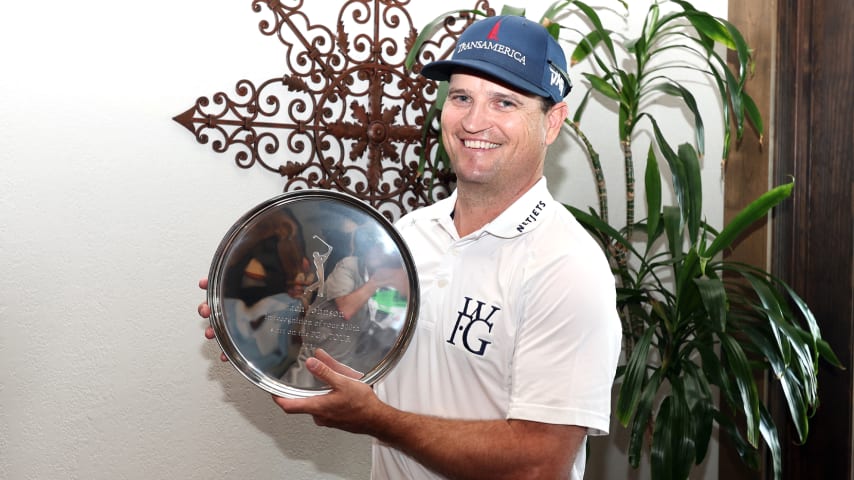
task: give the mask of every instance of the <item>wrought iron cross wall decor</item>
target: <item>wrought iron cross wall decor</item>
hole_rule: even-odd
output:
[[[408,0],[344,0],[332,31],[328,18],[314,24],[302,11],[303,1],[253,0],[252,9],[261,13],[265,6],[272,19],[259,22],[261,34],[277,37],[285,48],[286,70],[282,76],[257,83],[246,79],[238,81],[233,97],[223,92],[199,98],[193,106],[173,119],[192,132],[200,144],[211,142],[215,152],[233,154],[236,164],[244,169],[257,165],[286,179],[284,191],[312,188],[330,189],[348,193],[369,203],[390,219],[446,196],[454,174],[433,160],[437,139],[428,129],[425,141],[423,124],[437,91],[436,83],[417,74],[424,63],[448,56],[457,37],[473,19],[469,16],[449,17],[442,28],[422,50],[412,72],[404,70],[404,60],[418,33],[407,10]],[[473,8],[494,15],[486,0],[478,0]],[[425,148],[423,168],[418,168]]]

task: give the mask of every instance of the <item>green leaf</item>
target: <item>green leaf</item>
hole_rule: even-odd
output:
[[[736,26],[724,19],[718,19],[727,29],[733,41],[734,47],[733,49],[736,51],[738,60],[738,73],[743,82],[748,77],[749,67],[752,61],[749,47],[743,36]]]
[[[691,410],[688,406],[690,400],[687,396],[681,377],[673,376],[671,380],[672,390],[671,397],[673,401],[671,408],[671,426],[676,435],[671,436],[672,467],[674,478],[680,479],[688,478],[691,469],[696,457],[696,449],[695,438],[696,434],[695,425]]]
[[[443,107],[448,95],[449,85],[447,81],[438,82],[437,88],[436,99],[432,107],[435,109],[435,112],[440,112]]]
[[[724,68],[723,71],[726,84],[725,94],[721,97],[728,100],[732,106],[732,113],[734,116],[734,120],[736,132],[736,138],[739,139],[743,136],[745,112],[743,86],[729,68]],[[728,124],[723,126],[728,129]]]
[[[718,355],[717,346],[711,340],[699,342],[695,348],[701,359],[701,365],[704,379],[707,379],[708,383],[714,385],[723,385],[722,374],[722,369],[720,359]]]
[[[759,319],[767,319],[767,326],[761,331],[749,325],[745,325],[742,330],[765,358],[782,388],[792,420],[802,440],[806,438],[808,431],[809,408],[817,404],[817,380],[818,342],[812,333],[807,333],[797,325],[795,315],[787,306],[788,300],[778,293],[771,282],[785,286],[784,291],[788,288],[785,284],[754,267],[738,264],[727,264],[726,268],[737,272],[747,279],[752,291],[760,301],[761,305],[754,305],[752,298],[745,301],[745,308],[752,308]]]
[[[643,456],[643,444],[647,428],[650,424],[653,403],[662,383],[662,373],[661,369],[656,369],[644,388],[637,405],[632,421],[629,444],[627,455],[630,465],[634,468],[638,467]]]
[[[788,183],[777,187],[767,192],[751,203],[740,212],[724,227],[720,233],[709,246],[704,253],[704,256],[713,257],[726,248],[729,248],[733,241],[746,229],[759,220],[765,217],[770,210],[785,199],[790,196],[793,187],[793,183]]]
[[[756,448],[759,417],[759,406],[758,391],[746,355],[738,343],[728,335],[721,335],[720,340],[722,349],[726,356],[730,372],[734,378],[743,402],[742,409],[745,415],[745,420],[747,428],[747,441]]]
[[[672,0],[681,6],[685,11],[686,17],[699,33],[714,40],[715,41],[724,45],[729,49],[735,49],[736,46],[730,32],[722,22],[714,17],[705,12],[696,10],[690,3],[680,0]]]
[[[780,345],[780,350],[785,352],[790,346],[795,355],[791,359],[797,361],[790,363],[797,368],[787,368],[781,380],[789,405],[791,415],[801,439],[805,441],[808,431],[807,406],[817,403],[817,369],[815,347],[811,336],[803,334],[803,331],[791,322],[792,316],[784,307],[775,292],[764,279],[752,274],[744,274],[761,300],[763,310],[771,321],[770,326]],[[798,388],[791,388],[794,384]],[[793,381],[792,385],[786,384]],[[792,389],[791,393],[786,389]]]
[[[704,125],[696,100],[691,92],[679,83],[668,79],[665,83],[656,84],[653,89],[675,97],[682,98],[685,105],[691,112],[694,118],[695,134],[695,140],[699,154],[703,156],[705,152],[705,134]]]
[[[681,212],[679,208],[671,206],[665,206],[663,209],[663,215],[662,217],[668,241],[668,247],[671,255],[676,261],[682,258],[682,240],[683,222]]]
[[[552,21],[559,15],[562,10],[566,8],[574,2],[574,0],[558,0],[551,4],[544,12],[541,18],[541,22],[545,19]]]
[[[697,278],[693,280],[697,286],[709,319],[713,322],[716,331],[723,332],[726,330],[726,315],[728,307],[726,291],[723,283],[720,279],[704,278]]]
[[[443,81],[438,83],[436,99],[430,106],[425,117],[424,123],[425,127],[421,133],[421,142],[422,148],[420,153],[418,171],[423,172],[427,162],[427,149],[423,147],[426,146],[427,138],[430,131],[430,126],[433,122],[440,114],[448,92],[448,82]],[[440,135],[437,145],[437,151],[435,157],[438,160],[447,158],[443,143]],[[438,163],[436,166],[439,167]]]
[[[781,337],[781,333],[786,334],[783,330],[788,324],[786,317],[774,291],[765,279],[746,271],[740,272],[748,281],[760,301],[762,306],[760,310],[763,318],[768,318],[771,322],[769,326],[776,339],[784,361],[787,366],[791,364],[791,349],[789,344]]]
[[[743,325],[739,331],[746,336],[754,347],[760,352],[771,367],[771,374],[778,380],[782,378],[786,369],[788,366],[779,350],[778,342],[776,336],[768,334],[768,329],[763,326],[757,325],[747,324]]]
[[[678,147],[678,156],[684,169],[679,173],[684,173],[685,177],[681,182],[687,186],[685,190],[685,200],[687,200],[687,208],[684,208],[687,221],[689,236],[692,246],[697,243],[702,212],[702,187],[699,160],[696,152],[690,144],[684,143]]]
[[[838,368],[845,368],[825,340],[822,340],[820,330],[816,318],[804,300],[787,284],[779,279],[775,279],[778,284],[786,291],[790,299],[794,304],[806,322],[812,338],[815,343],[815,349],[819,356],[826,359],[832,365]]]
[[[787,369],[782,377],[779,378],[787,403],[792,422],[795,426],[800,442],[806,441],[809,429],[809,424],[808,402],[804,395],[804,387],[798,380],[794,373],[791,369]]]
[[[618,69],[617,73],[620,79],[621,89],[621,95],[622,101],[633,115],[639,103],[640,88],[638,84],[636,75],[633,74],[622,69]]]
[[[713,415],[714,407],[713,399],[710,387],[703,373],[694,361],[685,361],[684,365],[686,398],[691,409],[691,419],[694,424],[693,429],[696,454],[695,463],[700,464],[706,456],[708,448],[714,428],[714,419]]]
[[[555,23],[550,23],[552,24],[549,24],[545,27],[546,29],[554,39],[559,41],[560,39],[561,27],[559,24]]]
[[[716,69],[712,68],[710,72],[717,88],[721,99],[721,122],[723,134],[723,144],[722,148],[721,159],[727,159],[729,155],[731,139],[731,131],[733,127],[730,120],[731,116],[731,112],[729,94],[725,81],[720,72]],[[730,70],[724,69],[728,72]]]
[[[764,125],[761,114],[752,97],[745,92],[742,92],[741,98],[744,109],[748,119],[753,126],[760,138],[761,139],[763,137]]]
[[[763,405],[760,405],[760,431],[771,454],[772,460],[772,469],[775,480],[780,480],[782,477],[782,451],[776,426],[771,415]]]
[[[616,414],[618,419],[623,426],[627,426],[630,419],[636,408],[641,397],[641,393],[646,377],[646,371],[650,346],[654,332],[654,328],[649,328],[638,341],[633,350],[630,357],[627,362],[626,372],[619,392],[616,409]]]
[[[446,12],[438,16],[424,26],[421,30],[409,51],[404,61],[404,69],[411,70],[417,60],[418,55],[425,42],[432,37],[444,23],[448,17],[456,16],[461,13],[465,13],[483,16],[486,16],[485,12],[479,10],[469,9],[459,9]]]
[[[671,438],[674,432],[671,420],[671,409],[672,399],[668,396],[662,402],[655,420],[650,458],[651,466],[651,477],[657,480],[669,480],[674,478],[671,468],[668,468],[672,463],[670,458],[672,445]],[[675,480],[682,480],[678,478]]]
[[[632,244],[619,232],[607,223],[601,220],[598,216],[590,214],[569,205],[564,205],[585,228],[592,229],[602,233],[612,240],[618,242],[636,256],[640,255],[634,248]]]
[[[650,457],[651,467],[651,477],[657,480],[661,479],[665,480],[672,479],[678,480],[687,479],[695,457],[693,434],[691,430],[690,412],[684,402],[684,394],[680,395],[677,388],[673,393],[664,398],[655,419]]]
[[[844,366],[833,351],[831,347],[828,342],[822,339],[818,339],[817,344],[818,350],[822,358],[824,358],[832,365],[836,367],[844,369]]]
[[[642,30],[643,34],[642,37],[644,44],[648,45],[653,42],[654,32],[659,28],[660,8],[657,3],[653,3],[650,7],[647,13]]]
[[[775,379],[780,382],[780,386],[783,392],[790,415],[802,441],[805,440],[805,435],[808,430],[808,413],[807,402],[803,394],[804,385],[799,380],[795,374],[783,360],[776,348],[776,344],[770,339],[767,330],[759,332],[752,328],[747,328],[742,331],[746,333],[752,344],[756,346],[765,358],[772,366]]]
[[[540,23],[546,25],[558,25],[554,21],[562,11],[572,6],[582,13],[582,19],[586,18],[585,23],[592,25],[592,30],[579,41],[570,58],[570,66],[574,65],[593,53],[596,46],[600,44],[604,44],[607,52],[612,60],[616,58],[614,45],[609,30],[605,29],[596,11],[584,2],[572,0],[559,0],[551,5],[540,18]],[[597,63],[604,72],[608,70],[607,66],[594,54]],[[629,9],[624,2],[620,1],[624,8]]]
[[[722,431],[726,432],[732,441],[732,444],[735,448],[737,453],[746,465],[755,470],[759,470],[759,458],[758,451],[746,442],[731,418],[722,414],[721,412],[715,412],[715,418]]]
[[[606,47],[611,59],[616,59],[615,48],[610,34],[610,30],[605,29],[601,20],[596,11],[584,2],[577,1],[573,3],[581,10],[593,26],[594,30],[599,32],[602,41]],[[626,4],[626,9],[628,9]]]
[[[607,35],[603,35],[601,31],[594,30],[589,33],[578,42],[570,57],[570,66],[575,65],[585,59],[593,52],[595,48]]]
[[[587,90],[584,94],[581,101],[576,109],[576,111],[573,116],[572,121],[576,124],[580,124],[583,113],[586,109],[587,104],[591,96],[591,90]]]
[[[501,11],[501,15],[505,15],[520,16],[524,17],[526,14],[526,8],[515,7],[507,5],[504,5]]]
[[[691,179],[694,175],[686,170],[685,158],[675,153],[666,140],[658,125],[657,121],[651,116],[647,115],[652,125],[658,147],[660,151],[667,161],[671,171],[672,177],[672,184],[682,215],[682,222],[689,222],[692,201],[690,197]]]
[[[732,37],[730,32],[722,22],[709,14],[703,13],[692,13],[687,15],[688,19],[696,29],[704,35],[710,38],[716,42],[725,45],[728,49],[732,50],[736,48],[735,42]]]
[[[649,146],[647,157],[647,161],[645,173],[645,185],[647,209],[648,214],[647,223],[647,252],[651,249],[659,224],[661,213],[661,198],[662,196],[661,177],[657,161],[652,145]]]
[[[590,81],[592,88],[608,98],[618,102],[622,101],[619,93],[612,85],[602,78],[590,73],[585,72],[581,74]]]
[[[680,318],[680,322],[688,322],[688,326],[692,328],[698,322],[694,321],[697,314],[703,310],[702,298],[700,296],[697,286],[693,280],[700,275],[700,262],[696,249],[690,249],[685,253],[683,261],[674,267],[674,275],[676,279],[676,292],[677,298],[676,309]]]

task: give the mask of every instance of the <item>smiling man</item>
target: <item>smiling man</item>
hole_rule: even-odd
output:
[[[543,167],[548,147],[556,139],[569,112],[563,99],[570,89],[563,50],[542,26],[518,16],[488,18],[472,24],[460,37],[452,59],[427,64],[420,73],[429,78],[449,81],[449,92],[441,116],[442,137],[457,178],[456,190],[449,198],[405,216],[396,224],[414,255],[422,291],[417,333],[396,368],[372,390],[333,372],[334,361],[313,362],[313,371],[334,388],[328,396],[305,399],[276,399],[285,411],[313,414],[319,424],[375,436],[373,479],[473,478],[477,479],[582,478],[585,435],[606,433],[609,426],[610,394],[620,348],[620,324],[616,314],[614,279],[598,245],[547,190]]]
[[[396,367],[373,388],[354,379],[359,376],[320,351],[305,364],[312,374],[332,387],[329,394],[303,399],[274,398],[284,412],[311,414],[318,425],[374,436],[372,479],[581,479],[584,473],[586,436],[608,433],[611,389],[620,350],[621,329],[616,310],[614,278],[599,246],[549,192],[542,172],[547,150],[557,137],[569,110],[563,99],[570,89],[563,50],[543,27],[522,17],[491,17],[474,23],[461,36],[452,59],[425,65],[422,75],[450,83],[441,121],[443,139],[458,181],[450,197],[404,216],[396,225],[412,251],[418,274],[422,300],[415,335]]]

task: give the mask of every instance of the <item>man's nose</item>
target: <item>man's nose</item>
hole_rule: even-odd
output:
[[[462,119],[462,126],[466,131],[471,133],[483,131],[490,127],[490,115],[485,105],[481,102],[473,102]]]

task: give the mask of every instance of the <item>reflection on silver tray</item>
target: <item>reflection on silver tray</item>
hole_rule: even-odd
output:
[[[322,190],[305,190],[279,195],[253,208],[236,222],[221,241],[211,265],[207,298],[212,311],[210,321],[222,350],[240,373],[257,386],[276,395],[295,398],[325,393],[329,390],[306,370],[303,362],[321,348],[337,360],[362,374],[361,381],[370,384],[378,380],[391,369],[405,350],[414,329],[419,302],[417,277],[410,253],[402,239],[389,221],[373,208],[347,194]]]

